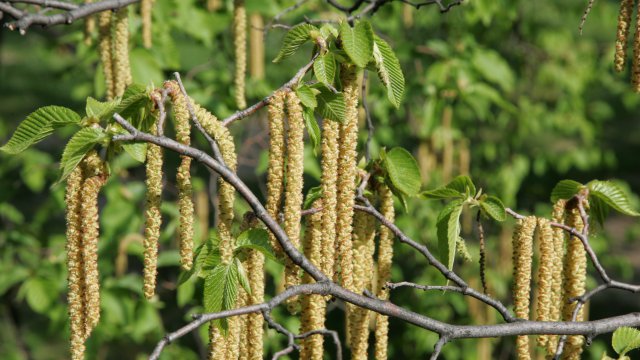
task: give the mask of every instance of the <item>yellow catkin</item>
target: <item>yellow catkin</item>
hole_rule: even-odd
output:
[[[376,288],[378,289],[377,297],[383,300],[389,299],[389,291],[384,285],[391,279],[391,269],[393,254],[393,233],[385,226],[381,224],[379,234],[379,245],[377,263],[378,261],[378,283]],[[380,360],[387,359],[388,333],[388,316],[376,315],[375,342],[375,359]],[[389,188],[384,185],[380,185],[378,189],[380,200],[380,209],[381,213],[388,221],[393,223],[395,220],[395,212],[393,204],[393,197]]]
[[[553,235],[553,230],[548,220],[543,218],[538,218],[539,240],[539,257],[540,257],[537,276],[537,321],[549,321],[551,317],[550,311],[551,303],[553,280],[553,275],[554,263],[556,259]],[[538,346],[545,346],[548,340],[547,335],[540,335],[537,339]]]
[[[234,0],[234,18],[233,27],[235,55],[235,98],[237,107],[242,109],[246,107],[245,88],[245,81],[247,62],[246,58],[247,24],[247,18],[244,0]]]
[[[98,195],[100,190],[106,179],[103,164],[95,151],[88,154],[84,162],[84,173],[85,179],[82,185],[81,196],[81,204],[82,252],[82,258],[84,269],[84,300],[85,304],[84,325],[84,331],[85,339],[89,337],[92,331],[98,323],[100,316],[100,290],[98,266],[99,213],[98,212]]]
[[[220,0],[207,0],[206,6],[208,11],[215,11],[221,8],[222,6],[222,1]]]
[[[617,72],[623,72],[626,58],[627,44],[627,39],[629,34],[629,30],[631,22],[631,18],[633,10],[634,0],[621,0],[618,21],[617,33],[615,46],[614,67]]]
[[[96,21],[94,16],[89,16],[85,18],[84,35],[84,43],[89,47],[92,43],[92,37],[95,30],[96,25]],[[92,0],[85,0],[83,4],[87,4],[92,3]]]
[[[181,161],[177,171],[176,178],[178,190],[178,203],[180,215],[180,224],[178,230],[181,266],[185,271],[191,269],[193,260],[194,215],[193,193],[190,174],[191,158],[187,156],[181,155],[180,157]],[[172,100],[175,123],[176,140],[185,145],[190,145],[191,130],[189,113],[186,100],[177,83],[173,81],[169,81],[165,83],[165,87],[169,89],[169,94]]]
[[[129,34],[128,7],[123,7],[116,11],[115,15],[112,19],[113,23],[113,37],[112,44],[113,48],[112,57],[114,81],[114,96],[122,96],[127,86],[131,84],[132,80],[129,58]]]
[[[304,143],[304,124],[302,104],[294,91],[288,93],[286,98],[288,119],[287,146],[287,162],[284,213],[284,229],[291,243],[297,248],[300,246],[300,235],[301,211],[303,200]],[[298,285],[300,281],[299,272],[299,268],[293,263],[289,257],[285,257],[285,288]],[[298,297],[290,297],[286,302],[290,312],[295,314],[299,309],[299,301]]]
[[[563,269],[564,251],[564,240],[565,236],[564,232],[561,228],[553,227],[553,234],[554,258],[554,264],[552,278],[552,282],[551,299],[549,313],[549,321],[555,321],[560,320],[562,301]],[[566,200],[560,200],[553,206],[552,221],[559,223],[564,223],[564,217]],[[558,339],[558,335],[549,335],[547,342],[547,355],[554,355],[556,350]]]
[[[300,333],[304,333],[316,329],[324,328],[325,315],[326,309],[326,301],[322,295],[306,295],[302,297],[301,326]],[[307,225],[305,230],[304,253],[307,258],[320,269],[322,265],[322,240],[322,212],[317,212],[307,217]],[[323,344],[324,340],[322,335],[318,334],[308,337],[301,341],[301,346],[300,359],[307,360],[323,360]],[[302,279],[303,283],[314,283],[313,278],[305,272]],[[322,200],[317,200],[313,206],[315,208],[322,208]]]
[[[262,17],[259,13],[254,13],[250,15],[250,36],[249,40],[250,46],[250,74],[253,79],[264,79],[265,72],[264,57],[265,59],[264,40],[264,32],[263,34],[264,23]]]
[[[587,264],[587,255],[583,244],[580,239],[572,236],[568,242],[564,265],[564,290],[562,316],[564,321],[570,321],[577,302],[570,302],[570,299],[583,295],[585,292],[585,287]],[[584,337],[579,335],[572,336],[567,337],[565,348],[562,359],[580,359],[584,342]],[[567,211],[567,225],[574,228],[579,232],[582,232],[584,225],[578,209],[574,208]],[[584,321],[584,307],[582,307],[578,313],[576,321]]]
[[[321,184],[323,200],[322,217],[322,270],[328,277],[332,278],[334,273],[336,232],[337,184],[338,171],[337,171],[339,143],[339,132],[340,124],[332,120],[324,119],[323,124],[322,137]]]
[[[281,91],[277,91],[269,101],[268,110],[269,146],[269,156],[267,172],[267,189],[266,210],[272,218],[277,219],[282,197],[284,186],[285,147],[284,132],[284,99],[285,93]],[[274,235],[270,232],[270,238],[271,244],[276,254],[280,257],[282,256],[282,249]]]
[[[98,46],[99,54],[102,65],[105,82],[107,100],[111,100],[115,97],[115,93],[113,76],[114,74],[112,56],[113,58],[112,45],[112,38],[111,34],[112,30],[111,25],[112,11],[103,11],[98,16],[99,40]]]
[[[514,309],[515,317],[523,319],[529,319],[531,284],[532,265],[533,249],[533,236],[535,231],[537,220],[535,216],[528,216],[522,220],[518,220],[513,237],[513,289]],[[529,345],[528,336],[518,336],[516,342],[517,355],[519,360],[530,359]]]
[[[141,0],[140,8],[141,12],[142,28],[142,36],[143,46],[146,48],[152,48],[152,10],[155,0]]]
[[[68,303],[70,323],[70,345],[71,359],[76,360],[83,360],[85,350],[84,339],[84,268],[83,264],[81,243],[82,239],[81,216],[81,189],[83,181],[82,169],[79,165],[72,172],[67,179],[65,196],[66,212],[66,234],[67,240],[66,244],[68,276]]]
[[[633,48],[632,76],[632,80],[633,90],[636,92],[640,92],[640,16],[637,16],[636,21],[636,29]],[[640,6],[640,2],[638,2],[638,6]]]
[[[148,144],[146,158],[146,183],[147,189],[146,198],[145,221],[145,236],[143,241],[144,249],[144,272],[143,282],[144,294],[147,299],[151,299],[155,293],[157,270],[158,242],[160,235],[160,230],[162,221],[160,208],[162,193],[162,178],[163,152],[160,146],[153,144]],[[157,133],[155,124],[151,129],[152,135]]]

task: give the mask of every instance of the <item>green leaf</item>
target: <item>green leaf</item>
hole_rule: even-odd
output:
[[[251,294],[251,289],[247,274],[244,268],[244,267],[238,258],[235,258],[236,268],[237,266],[238,272],[238,280],[240,284],[249,295]]]
[[[204,288],[204,296],[203,303],[205,312],[218,312],[230,309],[234,306],[237,298],[238,286],[238,269],[235,261],[228,264],[222,263],[217,266],[209,273],[205,279]],[[225,333],[227,329],[227,323],[225,319],[214,320],[214,324]]]
[[[304,106],[308,108],[315,109],[318,104],[316,99],[316,95],[313,89],[308,86],[303,84],[297,87],[295,91],[300,101]]]
[[[343,93],[335,93],[324,87],[320,87],[320,92],[317,97],[318,103],[318,113],[324,118],[342,123],[346,115],[346,105],[344,95]]]
[[[336,69],[336,63],[335,56],[331,53],[327,53],[320,56],[315,60],[313,65],[314,73],[317,79],[321,82],[328,86],[332,85],[334,80]]]
[[[76,132],[67,144],[63,152],[60,166],[62,171],[61,177],[59,181],[63,181],[82,160],[86,154],[98,144],[108,137],[107,136],[102,128],[98,127],[85,127]]]
[[[24,284],[26,300],[30,307],[37,313],[45,313],[49,308],[56,294],[50,282],[40,277],[29,278]]]
[[[463,200],[456,200],[451,202],[438,214],[437,227],[438,247],[440,260],[450,271],[453,267],[455,254],[456,252],[456,243],[460,235],[460,224],[459,220],[463,207]]]
[[[147,143],[142,142],[138,143],[128,143],[122,145],[123,149],[134,159],[139,162],[144,163],[146,159],[147,147]]]
[[[628,327],[621,327],[614,331],[612,338],[612,346],[617,353],[621,356],[625,355],[627,352],[631,351],[640,347],[640,330],[634,328]]]
[[[371,60],[373,52],[373,40],[374,34],[371,25],[368,21],[359,21],[353,28],[346,22],[342,22],[340,25],[340,36],[343,48],[354,64],[361,68],[366,67],[368,62]]]
[[[95,99],[91,97],[87,97],[86,106],[85,105],[86,116],[101,120],[110,119],[114,112],[117,105],[118,105],[118,101],[114,100],[107,102],[102,102]]]
[[[298,49],[298,48],[311,39],[310,32],[319,30],[315,26],[308,24],[302,24],[295,26],[287,32],[283,41],[283,44],[277,56],[273,61],[275,63],[279,62],[295,53]]]
[[[438,200],[456,198],[464,198],[465,194],[453,189],[449,188],[443,185],[442,187],[420,193],[420,196],[428,200]]]
[[[571,180],[562,180],[556,184],[556,185],[553,189],[551,195],[551,202],[554,203],[561,199],[570,199],[578,193],[583,186],[581,183]]]
[[[387,94],[388,98],[395,107],[398,108],[403,98],[405,81],[400,64],[395,54],[389,45],[383,40],[377,36],[374,36],[373,55],[376,65],[378,76],[387,89]]]
[[[61,106],[47,106],[38,109],[27,116],[20,124],[12,136],[6,144],[0,148],[0,150],[10,154],[16,154],[21,152],[30,146],[40,141],[52,133],[56,129],[71,124],[79,124],[81,120],[80,116],[72,110]]]
[[[318,155],[321,145],[321,132],[314,114],[313,110],[309,108],[305,108],[303,112],[303,116],[309,137],[312,143],[314,155]]]
[[[236,252],[243,249],[251,249],[259,251],[268,258],[275,261],[278,261],[272,248],[269,240],[269,236],[267,230],[263,229],[250,229],[243,232],[237,237],[236,244]]]
[[[322,187],[320,186],[315,186],[317,187],[310,188],[305,198],[303,205],[303,209],[310,209],[314,202],[322,197]]]
[[[476,192],[476,188],[473,182],[469,176],[464,175],[460,175],[455,178],[445,186],[445,187],[456,191],[467,196],[475,196]]]
[[[126,89],[119,104],[115,107],[114,113],[116,112],[124,118],[130,120],[135,127],[140,128],[140,123],[143,116],[140,115],[140,112],[145,109],[147,105],[151,103],[151,99],[147,90],[143,85],[137,84],[133,84],[126,88]],[[145,131],[148,129],[140,129]]]
[[[181,273],[178,279],[178,285],[180,286],[194,275],[199,276],[202,269],[205,268],[211,269],[218,265],[221,261],[221,257],[219,249],[219,238],[218,233],[214,230],[212,230],[208,239],[197,247],[194,253],[193,265],[191,269]]]
[[[329,24],[325,24],[321,26],[320,31],[321,34],[325,40],[332,36],[336,38],[340,35],[338,31],[333,25]]]
[[[591,196],[589,199],[590,211],[590,215],[596,220],[598,224],[603,225],[605,220],[609,213],[610,207],[600,198],[596,196]]]
[[[417,163],[411,154],[407,150],[397,147],[392,149],[384,155],[383,163],[392,185],[399,191],[408,196],[414,196],[419,192],[421,185],[421,175]]]
[[[504,206],[501,200],[494,196],[487,196],[480,201],[480,205],[482,212],[490,217],[495,220],[501,222],[506,220],[506,211]]]
[[[609,181],[605,181],[593,180],[586,185],[589,188],[590,198],[596,197],[619,212],[631,216],[640,216],[640,213],[637,212],[632,208],[628,197],[621,188],[614,183]]]

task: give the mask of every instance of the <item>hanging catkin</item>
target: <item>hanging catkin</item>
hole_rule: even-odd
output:
[[[107,100],[111,100],[115,97],[114,80],[113,60],[112,38],[111,34],[112,30],[111,25],[112,11],[102,11],[98,17],[99,39],[98,47],[100,59],[102,64],[103,72],[105,80],[106,94]]]
[[[142,36],[143,46],[146,48],[152,48],[152,10],[155,0],[141,0],[141,9],[142,31]]]
[[[287,147],[287,163],[285,193],[284,216],[284,229],[290,241],[294,247],[299,248],[300,244],[300,235],[301,213],[303,197],[304,145],[303,139],[304,131],[304,127],[303,110],[299,99],[295,92],[292,91],[287,93],[287,99],[286,97],[288,118]],[[285,257],[285,288],[298,285],[300,281],[299,272],[299,268],[292,261],[289,257]],[[299,301],[298,297],[290,297],[286,302],[290,313],[296,313],[299,309]]]
[[[92,37],[95,30],[96,22],[95,17],[93,16],[89,16],[85,18],[84,35],[84,43],[89,47],[92,43]],[[92,3],[92,0],[85,0],[83,4],[88,4]]]
[[[331,120],[324,119],[322,133],[321,185],[323,201],[322,216],[322,270],[328,277],[332,278],[334,273],[335,253],[336,229],[337,187],[337,173],[339,143],[339,133],[340,123]]]
[[[538,218],[539,240],[539,261],[537,283],[537,321],[550,321],[551,315],[551,305],[553,278],[553,272],[556,258],[555,253],[555,249],[553,236],[553,230],[548,220],[544,218]],[[548,335],[540,335],[537,339],[538,346],[545,346],[548,340]]]
[[[629,30],[631,22],[631,18],[633,11],[634,0],[621,0],[618,21],[617,33],[615,46],[614,67],[617,72],[622,72],[624,69],[627,47],[627,39],[629,34]]]
[[[158,242],[160,235],[160,230],[162,221],[160,209],[162,192],[162,178],[163,152],[161,147],[157,145],[149,143],[147,146],[146,163],[146,185],[147,189],[146,198],[145,221],[145,236],[143,241],[144,249],[144,280],[143,284],[145,298],[150,299],[154,296],[156,284],[158,248]],[[157,136],[157,129],[155,123],[151,128],[151,133]]]
[[[113,47],[112,56],[114,83],[114,96],[122,96],[127,86],[131,84],[132,80],[129,58],[129,34],[128,7],[123,7],[116,11],[115,15],[112,19],[113,23],[113,35],[112,45]]]
[[[181,162],[177,170],[176,179],[178,190],[178,203],[180,215],[180,224],[178,230],[181,266],[185,271],[191,269],[193,260],[194,212],[194,206],[192,198],[193,192],[191,182],[191,176],[190,172],[191,158],[187,156],[180,155]],[[190,115],[187,106],[186,100],[180,89],[178,84],[174,81],[165,82],[165,87],[169,89],[169,94],[172,100],[175,123],[176,138],[179,143],[186,145],[190,145],[191,128],[190,123]]]
[[[529,312],[531,285],[532,262],[533,252],[533,236],[535,231],[537,220],[535,216],[528,216],[523,219],[518,221],[515,228],[513,238],[513,289],[514,309],[515,317],[529,320]],[[517,354],[519,360],[530,359],[529,345],[528,336],[518,336],[516,342]]]
[[[551,300],[549,312],[550,314],[550,321],[556,321],[560,320],[561,316],[563,272],[564,248],[564,241],[565,235],[563,229],[555,227],[553,231],[554,261],[552,280]],[[554,204],[552,215],[552,221],[560,224],[564,223],[564,219],[566,200],[560,200]],[[547,353],[549,356],[554,355],[557,347],[558,335],[547,335]]]
[[[636,21],[636,29],[633,48],[632,76],[632,80],[633,90],[636,92],[640,92],[640,16],[637,16]],[[640,2],[638,2],[639,7],[640,6]]]
[[[562,312],[563,320],[571,322],[573,313],[577,303],[569,300],[582,295],[585,293],[585,287],[587,264],[587,255],[582,241],[578,237],[571,236],[568,242],[564,265],[564,283],[563,308]],[[570,359],[568,360],[580,359],[580,355],[584,344],[584,337],[579,335],[573,335],[567,337],[565,348],[562,359]],[[579,232],[583,232],[584,224],[577,207],[567,211],[567,225],[574,228]],[[574,321],[584,321],[584,307],[581,307]],[[588,205],[585,200],[584,205],[586,209]]]
[[[237,107],[241,109],[246,108],[245,89],[245,81],[247,61],[246,62],[247,18],[244,0],[234,0],[234,17],[233,28],[235,55],[235,98]]]
[[[300,334],[313,330],[324,328],[324,324],[326,308],[326,303],[323,295],[304,295],[302,298],[301,323]],[[317,212],[307,217],[307,225],[305,230],[304,253],[314,266],[321,268],[322,262],[322,212]],[[323,360],[323,337],[320,333],[308,337],[302,340],[301,345],[300,359],[307,360]],[[302,280],[305,284],[314,282],[312,277],[304,271]],[[313,205],[314,208],[322,208],[322,200],[317,200]]]
[[[263,34],[264,23],[262,17],[259,13],[254,13],[250,15],[250,36],[249,40],[250,46],[250,72],[251,78],[259,80],[264,79],[265,71],[264,60],[265,56],[264,41],[264,32]]]
[[[267,211],[272,218],[277,219],[282,197],[284,186],[285,147],[284,132],[284,101],[285,93],[281,91],[276,91],[269,102],[268,110],[269,145],[267,176],[267,192],[266,207]],[[282,257],[282,250],[281,246],[273,234],[269,231],[271,244],[277,256]]]
[[[391,279],[391,269],[393,254],[393,235],[390,229],[381,224],[379,233],[378,266],[378,272],[377,297],[382,300],[387,300],[389,297],[389,291],[385,285]],[[375,359],[380,360],[387,359],[388,333],[388,317],[383,315],[378,314],[376,317],[375,340]],[[385,185],[381,185],[377,188],[380,199],[380,213],[392,224],[395,220],[395,212],[393,204],[393,197],[389,188]]]
[[[82,251],[81,244],[82,238],[81,215],[81,189],[83,181],[83,171],[79,165],[72,171],[67,180],[65,196],[66,212],[66,234],[67,240],[66,244],[68,276],[68,301],[70,324],[70,351],[72,360],[83,360],[85,351],[84,320],[84,268],[82,258]]]

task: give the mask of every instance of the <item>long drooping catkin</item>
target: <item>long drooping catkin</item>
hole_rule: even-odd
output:
[[[326,305],[325,298],[321,295],[306,295],[302,297],[301,326],[300,333],[304,333],[312,330],[324,328]],[[307,217],[307,226],[305,230],[304,253],[307,258],[320,269],[322,265],[322,213],[318,212]],[[319,334],[302,339],[301,346],[300,359],[309,360],[322,360],[323,356],[323,336]],[[302,279],[303,283],[311,283],[315,281],[309,274],[305,272]],[[316,208],[322,208],[322,200],[318,200],[312,206]]]
[[[114,82],[113,78],[114,74],[113,63],[112,36],[111,35],[112,29],[111,27],[112,23],[111,21],[112,15],[111,11],[102,11],[98,17],[99,39],[98,48],[99,54],[102,65],[105,82],[107,100],[112,100],[115,96]]]
[[[94,16],[89,16],[85,18],[84,35],[84,43],[88,46],[92,45],[93,36],[93,32],[94,34],[96,24],[96,20]],[[92,3],[92,0],[85,0],[83,4],[87,4]]]
[[[633,11],[634,0],[621,0],[618,21],[617,33],[615,46],[614,67],[617,72],[621,72],[624,70],[627,48],[627,39],[629,34],[629,30],[631,22],[631,18]]]
[[[158,242],[160,235],[160,230],[162,221],[160,209],[162,192],[162,178],[163,152],[161,147],[150,143],[147,148],[146,163],[146,185],[147,189],[146,198],[145,221],[145,235],[143,243],[144,247],[144,280],[143,284],[145,298],[150,299],[154,296],[156,284],[158,248]],[[151,127],[151,134],[157,134],[155,125]]]
[[[322,142],[322,152],[321,167],[322,171],[321,180],[321,184],[323,200],[322,219],[322,271],[329,277],[333,277],[334,272],[336,231],[337,186],[338,170],[337,172],[339,143],[339,123],[326,119],[323,121]]]
[[[79,165],[72,172],[67,179],[65,196],[66,212],[66,234],[67,240],[66,244],[68,276],[68,304],[70,323],[70,351],[72,360],[84,360],[85,347],[84,343],[85,339],[84,318],[84,269],[82,257],[82,250],[81,243],[82,239],[81,214],[81,188],[84,180],[82,170]]]
[[[142,34],[143,46],[146,48],[152,48],[152,10],[155,0],[141,0],[141,10],[142,30]]]
[[[513,237],[513,286],[514,312],[517,317],[523,319],[529,319],[529,312],[531,285],[532,262],[533,252],[533,236],[535,231],[537,220],[535,216],[528,216],[522,220],[518,220]],[[518,336],[516,342],[518,360],[530,359],[529,345],[528,336]]]
[[[266,208],[269,214],[272,218],[277,219],[282,197],[284,186],[285,147],[284,132],[284,99],[285,93],[281,91],[277,91],[269,101],[268,110],[269,144],[269,156],[267,172],[267,191]],[[269,231],[271,244],[276,254],[280,257],[282,256],[282,250],[281,246],[273,234]]]
[[[265,59],[264,51],[265,53],[264,44],[264,32],[263,34],[264,23],[262,17],[259,13],[254,13],[250,15],[250,74],[251,78],[258,80],[264,79],[265,72],[264,57]]]
[[[573,313],[577,303],[569,300],[582,295],[585,293],[585,288],[587,264],[587,255],[583,244],[579,238],[571,236],[568,242],[564,265],[564,289],[562,314],[565,321],[571,321]],[[584,337],[579,335],[573,335],[567,337],[563,359],[580,359],[580,355],[584,344]],[[585,227],[578,208],[573,208],[567,212],[567,225],[574,228],[581,233]],[[574,321],[584,321],[584,307],[581,307]]]
[[[295,92],[289,92],[286,99],[287,105],[288,122],[289,126],[287,134],[287,162],[284,213],[284,229],[291,243],[297,248],[300,246],[300,235],[301,213],[303,197],[304,145],[303,139],[304,131],[304,127],[303,110],[300,101]],[[285,288],[298,285],[300,281],[299,274],[299,268],[293,263],[289,257],[285,258]],[[290,312],[293,313],[297,312],[299,304],[298,297],[290,297],[286,302]]]
[[[245,87],[245,81],[247,61],[246,61],[247,19],[246,10],[244,0],[234,0],[234,20],[233,27],[235,55],[235,98],[237,107],[241,109],[246,108]]]
[[[539,240],[539,261],[537,283],[537,321],[549,321],[551,317],[551,304],[553,280],[553,271],[556,261],[553,230],[548,220],[543,218],[538,218]],[[539,335],[536,342],[540,346],[545,346],[548,340],[547,335]]]
[[[379,232],[378,267],[378,282],[377,287],[378,293],[377,297],[386,301],[389,297],[389,291],[385,285],[390,279],[393,254],[393,233],[386,227],[382,224]],[[376,317],[375,340],[375,358],[379,360],[387,359],[388,333],[388,317],[378,314]],[[380,199],[380,211],[387,220],[392,223],[395,221],[395,212],[393,204],[393,197],[389,188],[385,185],[381,185],[377,188]]]
[[[113,38],[112,43],[113,49],[112,56],[114,83],[114,96],[122,96],[127,86],[131,84],[132,80],[129,58],[129,34],[128,7],[123,7],[115,12],[115,15],[112,20],[113,22]]]
[[[550,315],[549,321],[556,321],[560,320],[562,301],[563,266],[564,254],[565,253],[564,244],[565,235],[563,229],[555,227],[553,231],[554,261],[552,280],[552,286],[550,307],[549,311]],[[564,223],[565,208],[566,200],[560,200],[554,204],[552,215],[552,221],[559,223]],[[556,350],[558,339],[558,335],[548,335],[547,346],[546,350],[548,355],[554,355]]]
[[[191,269],[193,260],[194,212],[194,206],[192,197],[193,193],[190,173],[191,157],[180,155],[181,161],[177,171],[176,178],[178,190],[178,203],[180,215],[179,236],[179,240],[181,267],[185,270]],[[165,82],[165,88],[170,89],[169,94],[172,100],[175,125],[176,137],[177,141],[185,145],[190,145],[191,139],[190,115],[188,109],[186,100],[177,83],[173,81]]]

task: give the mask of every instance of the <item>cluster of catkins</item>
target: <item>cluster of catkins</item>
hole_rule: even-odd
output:
[[[567,236],[563,229],[551,226],[551,220],[529,216],[518,221],[513,236],[513,294],[515,315],[519,318],[530,319],[530,305],[533,250],[533,243],[536,232],[539,243],[539,262],[537,272],[536,321],[571,321],[576,304],[569,299],[584,295],[587,265],[586,251],[580,239],[574,236]],[[553,206],[552,222],[568,225],[580,232],[585,228],[575,199],[571,201],[560,200]],[[567,336],[563,359],[580,359],[585,338],[578,335]],[[539,335],[536,341],[538,346],[545,348],[547,356],[551,357],[555,354],[558,343],[558,335]],[[529,336],[519,336],[516,341],[518,359],[530,359]],[[583,321],[585,316],[582,307],[574,320]],[[586,201],[583,206],[588,209]]]
[[[627,41],[631,24],[635,0],[621,0],[619,13],[615,47],[614,67],[617,72],[622,72],[625,68],[625,62],[627,55]],[[636,31],[633,46],[633,57],[631,78],[634,91],[640,92],[640,16],[637,16],[636,23]]]

